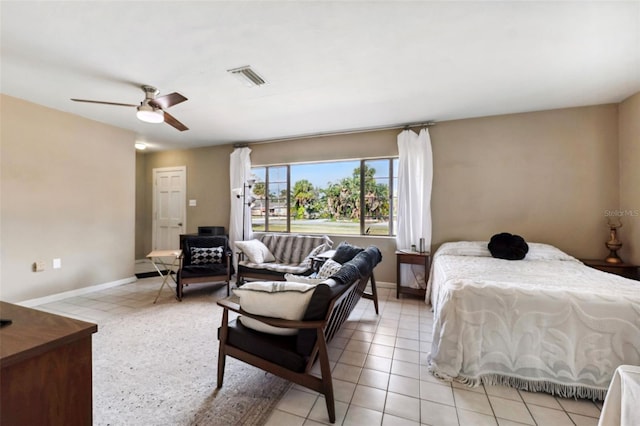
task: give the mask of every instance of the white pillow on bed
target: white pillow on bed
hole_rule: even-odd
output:
[[[435,254],[437,255],[471,256],[482,257],[491,257],[487,241],[459,241],[457,242],[450,242],[442,244]],[[576,261],[576,259],[552,245],[541,243],[528,243],[529,250],[523,260],[557,260]]]
[[[448,242],[441,245],[435,254],[442,255],[467,256],[487,257],[491,257],[491,254],[488,248],[488,241],[458,241],[456,242]]]
[[[524,260],[557,260],[576,261],[576,259],[562,251],[554,246],[548,244],[540,243],[527,243],[529,247],[529,250]]]

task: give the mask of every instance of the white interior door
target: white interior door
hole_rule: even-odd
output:
[[[186,166],[178,166],[180,167],[162,168],[153,168],[153,175],[154,188],[153,195],[153,233],[152,240],[153,250],[162,250],[175,249],[179,248],[179,235],[185,233],[186,227]]]

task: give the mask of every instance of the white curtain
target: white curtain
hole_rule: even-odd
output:
[[[431,239],[431,198],[433,171],[433,163],[430,137],[427,129],[422,129],[419,134],[409,130],[402,131],[398,136],[399,167],[398,174],[398,220],[396,242],[398,250],[409,250],[413,244],[419,249],[420,237],[425,239],[425,250],[430,251]],[[401,270],[402,285],[418,288],[426,288],[425,271],[419,270],[419,266],[403,264]]]
[[[245,240],[252,239],[251,220],[251,212],[249,207],[243,203],[242,194],[244,190],[244,185],[251,176],[251,163],[250,156],[251,150],[246,146],[241,148],[237,148],[230,154],[230,193],[231,201],[229,232],[229,236],[231,247],[235,248],[235,241],[242,240],[244,226]],[[245,221],[243,225],[243,209],[245,209],[244,215]]]

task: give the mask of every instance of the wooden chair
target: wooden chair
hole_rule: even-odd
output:
[[[226,356],[233,357],[304,387],[311,389],[324,395],[330,423],[335,423],[335,405],[331,372],[327,345],[340,329],[351,313],[362,296],[370,279],[374,282],[373,268],[381,259],[380,252],[374,247],[366,250],[367,254],[358,255],[355,259],[370,256],[367,261],[354,266],[357,262],[345,268],[348,272],[342,276],[354,277],[344,284],[340,283],[333,286],[319,284],[315,289],[302,320],[294,321],[255,315],[244,311],[239,304],[233,302],[229,299],[224,299],[217,302],[223,309],[222,324],[218,331],[219,347],[217,385],[219,389],[223,384]],[[229,311],[254,319],[271,326],[298,329],[298,334],[291,336],[275,335],[256,331],[245,326],[237,319],[229,320]],[[316,360],[320,361],[320,378],[310,372]]]
[[[227,288],[227,297],[230,294],[229,283],[234,270],[231,260],[232,252],[229,247],[228,239],[225,235],[207,236],[185,236],[183,242],[183,257],[181,266],[178,272],[177,287],[177,298],[182,301],[183,293],[183,288],[191,284],[202,283],[206,283],[224,281]],[[210,249],[219,247],[222,249],[222,256],[219,263],[198,263],[198,260],[192,256],[192,248],[199,249]]]

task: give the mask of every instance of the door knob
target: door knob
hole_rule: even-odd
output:
[[[181,226],[180,227],[184,225],[182,223],[178,223],[177,226]]]

